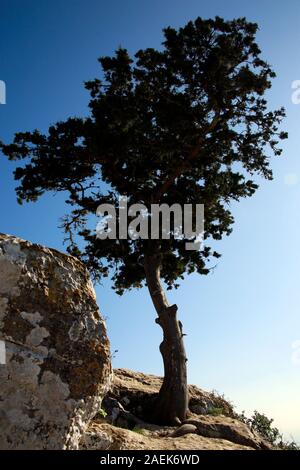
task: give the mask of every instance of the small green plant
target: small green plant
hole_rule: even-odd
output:
[[[217,390],[212,390],[210,393],[213,404],[208,410],[208,414],[216,415],[220,415],[221,414],[225,416],[234,417],[235,414],[234,407],[233,403],[226,398],[224,394],[220,394]],[[212,412],[209,410],[213,410]]]
[[[98,412],[99,417],[106,418],[107,416],[107,412],[102,408],[100,408]]]
[[[295,450],[299,451],[300,450],[300,446],[294,441],[282,441],[278,443],[277,447],[282,450]]]
[[[136,426],[131,430],[136,433],[144,435],[142,434],[144,434],[144,430],[140,428],[137,426]]]
[[[208,409],[208,414],[214,416],[224,415],[226,414],[224,408],[222,407],[212,407]]]

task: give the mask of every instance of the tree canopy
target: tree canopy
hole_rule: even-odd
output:
[[[164,40],[159,50],[151,48],[139,50],[132,58],[124,47],[117,49],[114,56],[99,58],[102,69],[101,77],[87,82],[84,87],[90,92],[89,117],[73,117],[50,126],[47,135],[38,131],[17,133],[12,144],[1,144],[2,152],[12,160],[20,160],[20,165],[15,171],[15,178],[19,184],[16,190],[19,202],[36,200],[47,191],[64,191],[71,210],[62,223],[69,240],[68,251],[82,258],[96,277],[107,276],[111,269],[115,288],[119,294],[129,288],[142,286],[145,276],[143,261],[145,254],[156,252],[160,258],[161,275],[169,288],[177,285],[177,280],[195,271],[201,274],[208,274],[210,258],[220,256],[207,245],[209,239],[218,240],[231,232],[234,220],[229,206],[229,202],[253,195],[258,186],[255,180],[255,174],[271,180],[270,157],[281,154],[278,142],[288,136],[278,128],[284,116],[283,108],[270,112],[264,96],[276,74],[263,58],[255,39],[257,25],[242,18],[229,21],[218,18],[208,20],[198,18],[177,30],[170,27],[164,29]],[[119,195],[128,196],[128,204],[140,202],[148,206],[153,203],[205,204],[205,233],[206,245],[203,251],[186,251],[184,239],[156,240],[97,240],[95,231],[87,223],[90,214],[95,214],[98,205],[105,202],[117,205]],[[84,248],[78,244],[76,234],[84,237]]]

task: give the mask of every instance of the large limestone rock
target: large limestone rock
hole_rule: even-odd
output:
[[[77,449],[79,441],[91,419],[100,408],[102,398],[109,388],[112,375],[109,344],[106,334],[105,325],[99,313],[93,288],[88,273],[81,263],[74,258],[53,250],[48,249],[11,236],[0,234],[0,340],[5,341],[6,355],[6,365],[0,365],[0,449]]]

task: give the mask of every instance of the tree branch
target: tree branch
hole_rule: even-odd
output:
[[[174,171],[167,180],[164,181],[161,186],[157,188],[154,192],[154,198],[152,199],[152,203],[158,203],[163,195],[172,185],[177,178],[182,175],[185,171],[189,169],[192,162],[196,159],[208,133],[209,133],[215,128],[218,123],[220,119],[220,111],[218,110],[215,115],[212,121],[204,132],[203,137],[200,138],[197,144],[193,149],[188,156]]]

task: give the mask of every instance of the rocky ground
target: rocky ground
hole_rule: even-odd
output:
[[[134,372],[124,369],[116,369],[114,373],[113,388],[104,399],[101,409],[90,425],[81,442],[81,448],[85,449],[112,450],[204,450],[249,450],[272,449],[269,443],[262,439],[259,435],[252,432],[248,426],[237,419],[232,408],[231,404],[216,394],[206,392],[192,385],[189,387],[190,395],[189,414],[187,420],[180,426],[176,428],[151,424],[151,410],[161,384],[161,378],[151,375]]]

